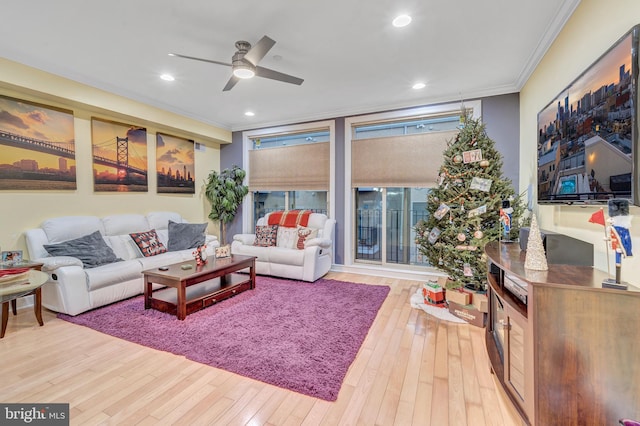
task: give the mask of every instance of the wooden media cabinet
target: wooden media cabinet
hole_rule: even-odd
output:
[[[493,242],[486,245],[485,249],[488,259],[488,274],[489,316],[486,329],[486,345],[492,370],[525,422],[536,425],[616,425],[621,418],[640,419],[640,306],[640,288],[629,286],[628,290],[602,288],[602,281],[608,277],[606,273],[587,266],[549,264],[548,271],[524,270],[525,252],[520,250],[518,244]],[[520,288],[526,288],[526,293],[510,290],[515,283]]]

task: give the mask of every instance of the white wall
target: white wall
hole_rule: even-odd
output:
[[[520,191],[525,190],[530,183],[535,189],[536,175],[536,156],[537,114],[552,99],[632,27],[640,22],[640,2],[636,0],[582,0],[580,4],[561,32],[520,93]],[[587,221],[599,207],[556,206],[540,205],[534,208],[541,228],[566,234],[594,244],[594,262],[597,269],[607,270],[607,256],[603,228],[599,225],[592,224]],[[631,212],[634,217],[631,230],[635,256],[622,261],[622,279],[640,287],[640,208],[632,207]],[[613,260],[611,266],[613,272]]]
[[[146,213],[152,211],[176,211],[191,222],[206,222],[210,207],[203,195],[203,183],[211,170],[220,170],[220,144],[231,143],[231,132],[82,85],[14,63],[0,59],[0,94],[72,110],[74,115],[77,179],[77,189],[70,191],[0,191],[0,246],[2,250],[23,250],[26,258],[27,252],[23,232],[27,229],[39,226],[47,218],[66,215],[93,215],[102,216],[121,213]],[[149,190],[145,193],[94,193],[93,188],[93,173],[91,147],[91,116],[147,127],[148,182]],[[205,151],[195,151],[195,172],[196,194],[157,194],[156,175],[156,135],[158,131],[180,137],[192,139],[205,145]],[[218,224],[209,223],[208,232],[218,235]]]

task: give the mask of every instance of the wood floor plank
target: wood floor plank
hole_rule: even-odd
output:
[[[323,401],[191,361],[182,357],[140,346],[58,319],[54,313],[44,310],[44,327],[37,326],[31,309],[21,309],[16,317],[10,317],[6,337],[0,340],[0,378],[0,402],[66,402],[70,404],[71,425],[121,425],[196,424],[333,426],[340,425],[499,425],[515,426],[522,424],[510,403],[498,388],[490,371],[484,343],[484,330],[467,324],[448,323],[410,306],[409,299],[423,283],[417,281],[332,272],[326,278],[390,287],[390,291],[346,376],[336,401]]]
[[[330,407],[332,403],[325,401],[319,400],[315,400],[313,405],[305,418],[301,424],[301,426],[311,426],[318,425],[322,424],[322,420],[325,418],[326,414]]]

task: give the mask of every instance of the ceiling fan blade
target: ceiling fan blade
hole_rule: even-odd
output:
[[[231,67],[232,65],[233,64],[213,60],[195,57],[180,54],[174,53],[169,53],[169,56],[179,57],[182,58],[200,61],[210,63]]]
[[[296,77],[266,68],[257,66],[255,68],[255,72],[257,76],[261,77],[280,81],[293,84],[300,85],[302,84],[304,80]]]
[[[265,35],[262,39],[261,39],[245,54],[244,59],[252,63],[250,64],[256,65],[267,53],[275,44],[276,42],[272,39]]]
[[[228,91],[232,89],[238,82],[241,79],[235,76],[233,74],[223,89],[223,91]]]

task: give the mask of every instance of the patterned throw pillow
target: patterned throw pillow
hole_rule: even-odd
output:
[[[264,226],[256,226],[256,231],[255,233],[256,237],[253,245],[256,246],[267,247],[276,246],[278,225],[268,225]]]
[[[155,229],[146,232],[136,233],[129,234],[138,247],[143,255],[143,256],[148,257],[157,255],[163,253],[167,252],[167,248],[160,242],[157,234]]]
[[[305,248],[304,243],[308,240],[317,237],[318,229],[309,228],[301,226],[297,228],[298,239],[296,245],[296,249],[302,250]]]
[[[295,248],[297,243],[298,237],[298,229],[295,227],[289,227],[279,226],[277,232],[277,247],[287,248],[291,249]]]

